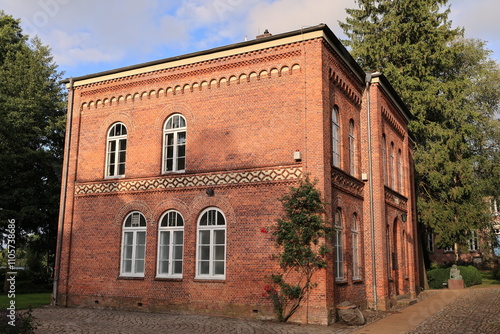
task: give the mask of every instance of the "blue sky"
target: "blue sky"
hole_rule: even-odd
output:
[[[45,45],[49,45],[60,70],[65,72],[64,77],[75,77],[202,50],[252,39],[266,29],[276,34],[324,23],[328,25],[339,38],[344,38],[337,22],[345,20],[345,8],[358,8],[354,0],[160,0],[0,0],[0,9],[21,20],[24,31],[32,36],[37,34]],[[450,18],[455,26],[465,27],[466,36],[487,41],[487,48],[493,51],[492,58],[500,62],[500,3],[496,0],[450,0],[451,10]]]

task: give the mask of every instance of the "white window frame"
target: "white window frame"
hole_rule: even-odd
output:
[[[435,247],[434,234],[432,233],[428,233],[427,236],[427,250],[431,253],[433,253],[435,251]]]
[[[118,122],[113,124],[110,128],[108,132],[106,144],[106,155],[105,174],[106,178],[111,178],[124,177],[126,170],[126,158],[127,142],[128,132],[126,127],[122,122]],[[120,171],[120,166],[123,166],[123,172]],[[120,134],[116,135],[117,130]],[[114,144],[114,149],[111,148]],[[123,144],[125,147],[121,148]]]
[[[181,214],[175,210],[169,210],[162,215],[158,228],[158,238],[157,261],[157,277],[162,278],[182,278],[183,274],[184,242],[184,220]],[[176,263],[180,263],[180,271],[176,269]],[[165,268],[164,263],[166,263],[166,271],[161,269]],[[180,234],[180,243],[177,241]],[[164,235],[165,236],[168,236],[166,243]]]
[[[351,228],[352,240],[352,264],[353,276],[353,280],[357,280],[361,279],[360,274],[360,267],[359,262],[360,264],[359,239],[359,235],[358,218],[356,213],[353,214],[353,219]]]
[[[382,151],[383,173],[384,185],[388,186],[388,182],[389,178],[388,175],[387,148],[387,142],[385,134],[383,134],[382,139]]]
[[[398,191],[402,194],[404,190],[403,186],[404,182],[403,174],[402,157],[402,152],[400,148],[398,151],[397,162],[398,166],[397,171],[398,169]]]
[[[227,242],[227,221],[223,212],[219,209],[215,207],[209,207],[201,212],[197,224],[196,261],[196,279],[208,279],[225,280],[226,276],[226,264]],[[223,274],[215,273],[216,269],[216,264],[222,264],[223,266]],[[217,251],[221,249],[223,246],[223,254],[222,259],[220,258],[216,259]],[[223,233],[223,243],[216,244],[215,239],[220,238],[220,233]],[[203,239],[202,234],[208,235],[208,243],[202,243]],[[208,263],[208,270],[202,270],[202,263]],[[207,225],[202,225],[206,218]],[[223,222],[219,221],[223,218]]]
[[[337,107],[336,106],[332,108],[332,162],[333,166],[338,167],[340,167],[340,128],[339,111]]]
[[[356,172],[357,167],[356,162],[356,146],[355,135],[354,120],[351,119],[349,123],[348,139],[349,158],[350,170],[350,174],[355,177],[357,176],[357,170]]]
[[[389,174],[390,182],[390,187],[395,190],[395,147],[394,142],[391,142],[390,147],[390,170]]]
[[[468,242],[469,246],[469,251],[478,251],[479,247],[478,240],[478,236],[476,231],[475,230],[471,230],[470,233],[470,238]]]
[[[163,145],[162,168],[163,173],[185,172],[186,162],[186,152],[187,130],[187,123],[184,117],[180,114],[173,114],[165,122],[163,130]],[[170,145],[169,142],[168,137],[173,138]],[[171,166],[169,166],[168,160],[171,160]],[[184,140],[182,143],[182,134],[184,136]],[[184,151],[184,155],[182,155],[182,150]],[[168,152],[170,148],[172,152]]]
[[[334,238],[335,258],[335,271],[336,269],[335,278],[336,281],[345,281],[344,258],[344,249],[343,234],[342,213],[340,209],[337,209],[335,213],[334,222]]]
[[[122,229],[122,239],[120,263],[120,276],[129,277],[144,277],[145,268],[146,250],[147,228],[146,220],[143,214],[138,211],[133,211],[127,215],[124,221]],[[130,266],[130,271],[125,271],[126,269],[125,261],[131,261]],[[131,243],[126,244],[126,236],[131,234],[132,238]],[[144,244],[138,244],[139,235],[143,235]],[[126,247],[131,247],[129,256],[126,259]],[[142,271],[137,267],[142,268]],[[138,264],[142,263],[142,265]]]

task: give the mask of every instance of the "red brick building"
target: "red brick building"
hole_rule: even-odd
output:
[[[276,250],[269,234],[260,232],[283,214],[280,198],[306,174],[316,180],[326,205],[326,219],[335,227],[327,269],[315,275],[317,286],[293,321],[326,324],[335,320],[335,304],[348,300],[364,307],[385,309],[402,296],[413,298],[419,286],[411,140],[407,127],[410,114],[385,77],[381,73],[365,74],[327,26],[320,25],[278,35],[271,35],[227,46],[68,80],[69,98],[65,167],[62,194],[55,290],[56,304],[155,310],[172,310],[256,318],[273,317],[272,303],[263,295],[268,276],[280,269],[272,256]]]

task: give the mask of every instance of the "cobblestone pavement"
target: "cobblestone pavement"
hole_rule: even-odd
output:
[[[196,334],[200,333],[207,334],[218,334],[233,333],[244,334],[248,333],[257,334],[326,334],[337,333],[342,334],[351,332],[353,328],[339,323],[332,326],[306,325],[301,325],[268,321],[247,320],[217,317],[156,313],[131,312],[127,311],[78,308],[48,307],[34,310],[33,313],[39,326],[35,333],[43,334],[70,333],[89,333],[124,334],[128,333],[139,334],[153,333],[158,334],[169,333],[182,334]]]
[[[408,334],[429,334],[433,333],[446,334],[496,334],[500,333],[500,287],[496,288],[471,288],[456,300],[443,308],[423,322],[419,324],[415,330],[408,332]]]
[[[349,327],[337,322],[331,326],[302,325],[265,321],[247,320],[217,317],[163,313],[149,313],[96,309],[47,307],[33,310],[33,314],[39,325],[36,333],[42,334],[73,333],[146,334],[151,333],[160,334],[165,333],[188,334],[220,334],[231,333],[244,334],[248,333],[257,334],[333,334],[346,334],[360,329],[360,327]],[[466,334],[470,333],[479,334],[500,334],[500,288],[468,289],[455,300],[449,304],[443,307],[436,303],[428,311],[429,317],[408,333],[415,334],[431,333],[448,334]],[[399,311],[392,311],[374,317],[378,318]],[[408,308],[417,307],[418,303]],[[384,320],[392,319],[390,315]],[[369,326],[365,328],[370,332]]]

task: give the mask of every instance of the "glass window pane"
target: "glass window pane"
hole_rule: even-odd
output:
[[[123,266],[122,266],[123,268],[122,269],[124,273],[130,273],[132,270],[132,260],[128,260],[124,259],[123,262]]]
[[[217,225],[225,225],[225,220],[223,214],[221,212],[217,211]]]
[[[210,274],[209,273],[209,262],[207,261],[200,261],[199,264],[199,274],[206,275]]]
[[[167,159],[166,162],[166,170],[168,171],[172,171],[173,169],[173,159]]]
[[[183,256],[183,246],[175,246],[174,249],[174,254],[173,259],[178,260],[182,260]]]
[[[174,244],[178,245],[182,245],[183,243],[183,231],[175,231],[174,234]]]
[[[121,139],[119,142],[119,150],[123,151],[126,150],[126,146],[127,140],[125,139]]]
[[[222,261],[216,261],[218,262],[214,262],[214,275],[224,275],[225,265],[226,264]]]
[[[205,245],[210,244],[210,231],[200,231],[199,238],[199,242],[201,245]]]
[[[215,246],[214,248],[215,258],[213,259],[218,260],[224,260],[225,258],[225,246]]]
[[[225,244],[225,230],[218,230],[214,231],[214,240],[215,238],[214,244],[222,245]]]
[[[166,145],[171,147],[172,145],[173,147],[174,141],[174,134],[170,133],[166,135]]]
[[[168,274],[168,268],[169,262],[167,261],[160,261],[159,269],[159,273],[162,274]]]
[[[182,274],[182,261],[175,261],[173,264],[173,274]]]
[[[136,260],[135,265],[136,265],[135,272],[138,273],[144,273],[144,260],[142,259],[140,260]]]
[[[186,132],[178,132],[177,135],[177,144],[180,146],[184,146],[184,145],[186,141]]]
[[[132,245],[133,243],[133,232],[125,232],[124,235],[124,244],[127,245]],[[130,223],[128,219],[125,226],[127,227],[127,223],[129,224],[128,226],[130,226]]]
[[[200,220],[200,226],[207,226],[208,224],[208,212],[204,213]]]
[[[184,226],[184,222],[182,216],[178,213],[176,213],[177,217],[177,226]]]
[[[200,260],[209,260],[210,258],[210,247],[208,246],[200,246]]]
[[[133,246],[129,245],[131,246],[124,246],[123,254],[123,258],[126,259],[131,259],[132,257]]]
[[[144,259],[145,257],[145,246],[143,245],[137,245],[136,248],[136,259]]]
[[[181,171],[185,169],[185,158],[179,158],[177,161],[177,170]]]
[[[118,174],[119,175],[124,175],[125,173],[125,164],[121,163],[123,164],[119,164],[118,169],[119,167]]]
[[[144,232],[137,232],[137,244],[139,244],[144,245],[145,243],[146,237],[146,233]]]

